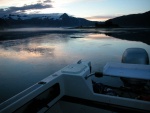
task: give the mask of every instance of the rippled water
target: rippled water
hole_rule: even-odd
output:
[[[86,32],[82,30],[68,30],[60,28],[58,29],[49,29],[50,32],[45,32],[39,35],[35,35],[45,29],[40,30],[33,30],[30,35],[28,32],[28,37],[26,38],[11,40],[0,41],[0,81],[1,79],[0,86],[0,102],[1,102],[7,99],[21,91],[37,82],[53,73],[58,70],[69,64],[74,63],[81,59],[91,61],[92,65],[92,71],[102,71],[104,65],[109,61],[117,62],[121,62],[122,55],[125,50],[130,47],[138,47],[145,48],[150,57],[150,47],[149,45],[139,41],[130,41],[118,39],[98,32],[97,30],[86,30]],[[22,37],[27,34],[23,29],[21,29],[14,34],[21,38]],[[12,33],[17,30],[6,30],[6,35],[11,37],[13,35],[8,35],[8,33]],[[17,32],[24,32],[18,35]],[[26,31],[32,31],[27,28]],[[66,30],[68,32],[62,32]],[[5,35],[2,36],[5,38]]]

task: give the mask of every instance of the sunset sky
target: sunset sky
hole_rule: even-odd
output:
[[[73,16],[78,17],[85,18],[91,20],[102,21],[119,16],[131,14],[141,13],[145,12],[150,11],[150,0],[0,0],[0,14],[20,13],[66,13]]]

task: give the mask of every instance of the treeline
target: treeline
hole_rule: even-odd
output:
[[[105,23],[100,23],[96,22],[95,25],[96,28],[118,28],[120,26],[118,24],[114,24],[112,21],[108,20],[108,21],[103,22]]]

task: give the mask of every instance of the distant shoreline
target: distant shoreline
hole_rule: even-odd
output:
[[[104,28],[88,27],[84,27],[80,28],[76,27],[71,27],[73,28],[19,28],[7,30],[0,30],[0,43],[1,41],[10,40],[23,39],[27,38],[34,37],[42,35],[50,34],[53,33],[62,34],[66,33],[64,34],[85,33],[92,33],[105,34],[105,35],[120,39],[134,41],[140,41],[145,43],[149,45],[150,45],[150,37],[149,39],[150,33],[150,28]],[[69,38],[83,38],[85,37],[79,36],[73,36]],[[79,30],[82,29],[84,30]],[[19,31],[14,31],[17,30]]]

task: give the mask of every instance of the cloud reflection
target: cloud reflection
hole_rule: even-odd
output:
[[[22,49],[18,48],[13,48],[13,50],[9,50],[7,51],[3,49],[0,49],[0,53],[3,53],[1,54],[0,55],[1,57],[10,58],[16,59],[25,60],[32,58],[36,58],[44,56],[46,56],[44,57],[49,56],[54,57],[54,49],[52,48],[39,48],[35,49],[31,48],[26,48]]]
[[[104,34],[95,33],[97,34],[90,33],[92,34],[88,34],[86,37],[88,38],[84,38],[85,40],[94,39],[103,39],[108,38],[106,39],[111,38],[113,38]]]
[[[23,39],[11,40],[1,41],[0,44],[0,58],[5,58],[15,60],[31,60],[38,59],[39,61],[49,59],[47,60],[51,60],[58,59],[58,60],[64,56],[66,56],[66,51],[62,50],[66,47],[67,48],[66,44],[70,42],[68,41],[71,40],[68,35],[69,34],[47,34],[49,35],[45,35],[29,38]]]
[[[17,45],[19,46],[14,46],[6,47],[8,46],[4,47],[4,46],[2,47],[1,45],[0,50],[0,57],[15,59],[26,60],[32,58],[39,58],[44,56],[45,57],[54,57],[55,48],[53,47],[42,47],[38,46],[40,47],[31,46]]]

